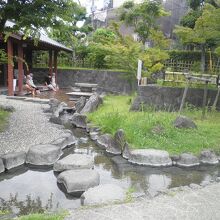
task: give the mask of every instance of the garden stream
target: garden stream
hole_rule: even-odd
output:
[[[98,171],[100,175],[100,184],[113,183],[133,192],[136,196],[145,194],[149,196],[154,196],[160,191],[165,190],[169,188],[187,185],[194,183],[199,184],[205,181],[210,181],[216,179],[216,177],[220,176],[220,165],[210,166],[200,166],[192,168],[181,168],[177,167],[157,168],[144,166],[132,165],[120,156],[116,156],[106,153],[104,149],[100,148],[95,142],[90,139],[86,131],[81,129],[72,128],[73,134],[77,139],[77,143],[65,149],[62,157],[73,153],[88,154],[94,156],[95,165],[94,169]],[[0,210],[7,210],[15,215],[22,215],[35,212],[42,212],[45,210],[72,209],[81,206],[81,202],[78,197],[66,193],[64,187],[58,184],[56,178],[58,173],[54,172],[52,167],[42,167],[41,169],[28,166],[22,166],[0,175]]]

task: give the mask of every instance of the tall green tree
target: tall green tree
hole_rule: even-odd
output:
[[[144,0],[141,4],[136,4],[132,1],[126,1],[118,11],[121,22],[122,20],[126,24],[134,27],[134,31],[139,35],[140,39],[143,43],[145,43],[150,34],[151,29],[155,29],[158,27],[157,20],[159,18],[162,16],[168,15],[167,14],[164,10],[161,5],[161,1],[159,0],[151,0],[153,1],[148,0]]]
[[[216,8],[220,7],[220,0],[188,0],[188,4],[190,8],[190,9],[186,15],[181,18],[180,24],[185,27],[194,28],[196,21],[202,14],[202,11],[205,4],[206,3],[210,4]]]
[[[86,8],[82,7],[78,4],[74,4],[74,7],[70,10],[68,15],[67,16],[69,20],[69,22],[64,21],[66,20],[61,20],[59,26],[54,28],[48,28],[47,31],[49,36],[58,41],[61,42],[67,46],[73,48],[75,44],[78,44],[78,40],[85,37],[88,33],[92,31],[92,29],[91,25],[85,23],[85,22],[88,18],[86,15]],[[78,23],[79,21],[84,23],[82,26],[79,26]]]
[[[179,26],[176,27],[175,32],[179,37],[181,40],[183,44],[192,44],[196,46],[200,47],[201,53],[201,71],[204,72],[205,70],[205,53],[207,48],[214,48],[218,45],[220,44],[220,22],[219,24],[220,16],[220,8],[216,8],[213,6],[209,4],[205,4],[204,8],[203,9],[202,14],[196,21],[194,28]]]
[[[71,0],[45,0],[47,1],[39,0],[0,0],[0,33],[7,32],[16,32],[22,29],[25,35],[31,35],[37,37],[41,28],[45,29],[49,27],[55,28],[57,29],[61,27],[74,21],[75,20],[76,12],[78,12],[79,7],[78,4]],[[15,25],[11,27],[4,27],[7,20],[15,21]]]

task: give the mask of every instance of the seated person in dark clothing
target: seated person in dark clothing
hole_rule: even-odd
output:
[[[48,88],[51,90],[56,91],[56,88],[53,87],[52,82],[52,77],[49,73],[48,76],[45,77],[45,84],[47,87]]]

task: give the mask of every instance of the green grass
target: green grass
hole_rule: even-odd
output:
[[[63,213],[53,214],[32,214],[24,216],[19,217],[18,220],[62,220],[69,214],[65,212],[61,212]]]
[[[6,126],[7,125],[9,113],[0,109],[0,132],[2,132]]]
[[[220,112],[208,112],[205,120],[201,120],[201,110],[187,108],[189,109],[181,114],[188,116],[194,120],[198,127],[198,129],[177,129],[172,126],[172,123],[179,113],[172,113],[160,111],[157,112],[151,109],[144,112],[129,112],[130,105],[132,97],[124,96],[107,96],[104,100],[104,104],[95,112],[88,115],[88,119],[97,125],[101,127],[103,132],[114,134],[117,129],[121,128],[125,131],[127,140],[132,147],[133,148],[150,148],[167,150],[171,155],[178,154],[185,152],[190,152],[194,154],[199,154],[204,149],[213,149],[215,152],[220,153]],[[158,125],[163,128],[162,132],[156,133],[151,130]]]
[[[126,72],[124,73],[128,72],[126,70],[118,69],[102,69],[82,67],[78,67],[64,66],[58,66],[58,69],[65,70],[91,70],[102,71],[117,72]],[[43,67],[39,66],[35,66],[34,68],[41,69],[45,69],[49,67],[44,66],[46,67],[41,66]]]

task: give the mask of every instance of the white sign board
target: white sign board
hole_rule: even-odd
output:
[[[138,84],[139,86],[139,81],[141,80],[141,76],[142,66],[142,61],[140,60],[138,60],[138,65],[137,74]]]

